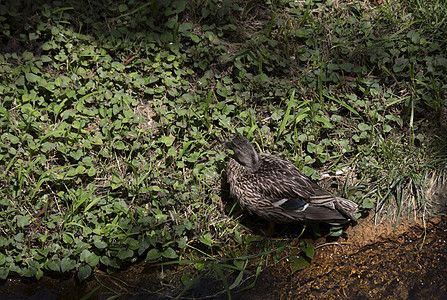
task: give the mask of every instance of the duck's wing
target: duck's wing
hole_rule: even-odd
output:
[[[334,200],[335,196],[320,187],[303,174],[291,163],[272,155],[262,153],[260,156],[262,162],[260,167],[254,174],[257,179],[260,188],[263,194],[270,196],[274,199],[283,199],[287,198],[292,199],[297,199],[296,205],[301,205],[301,203],[308,203],[323,204]]]
[[[306,217],[306,219],[315,220],[334,220],[334,223],[340,223],[344,218],[355,220],[354,216],[357,211],[357,204],[349,200],[335,196],[323,189],[303,174],[291,163],[269,154],[261,154],[260,157],[262,161],[261,167],[256,172],[256,176],[259,182],[260,191],[271,204],[276,207],[280,207],[284,212],[297,218]]]
[[[276,214],[276,220],[284,222],[289,221],[287,220],[323,222],[334,225],[341,225],[347,223],[350,219],[355,221],[355,218],[347,216],[339,210],[323,205],[318,205],[311,203],[304,203],[297,199],[288,199],[285,201],[283,199],[272,203],[275,208],[270,214]]]

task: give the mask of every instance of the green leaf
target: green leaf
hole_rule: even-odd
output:
[[[34,32],[30,32],[28,36],[29,36],[29,40],[34,40],[38,39],[39,35]]]
[[[367,131],[371,129],[371,126],[364,123],[362,123],[358,124],[358,126],[359,130],[363,131]]]
[[[177,242],[179,248],[181,249],[185,248],[185,247],[187,243],[187,239],[184,235],[183,237],[179,238]]]
[[[126,149],[126,146],[123,141],[119,140],[115,143],[115,148],[118,150],[122,150]]]
[[[173,143],[175,139],[174,138],[174,137],[169,136],[165,136],[165,135],[161,137],[159,141],[162,143],[163,143],[168,147],[170,147]]]
[[[200,38],[196,35],[194,34],[190,34],[189,36],[193,42],[198,43],[200,42]]]
[[[42,143],[41,147],[41,151],[45,153],[56,147],[56,144],[49,142],[46,142]]]
[[[290,266],[292,273],[292,274],[297,271],[305,269],[309,264],[309,263],[304,257],[300,256],[292,255],[290,258]]]
[[[19,138],[14,135],[13,135],[9,133],[6,133],[2,136],[6,136],[9,140],[11,143],[12,144],[18,144],[20,142]]]
[[[188,290],[194,287],[198,283],[198,279],[194,277],[193,277],[189,274],[183,274],[181,277],[181,281],[184,286],[186,290]]]
[[[387,124],[383,125],[383,131],[386,133],[391,131],[392,129],[392,127]]]
[[[97,254],[92,253],[86,258],[86,262],[92,267],[96,266],[99,262],[99,256],[95,255]]]
[[[266,85],[270,82],[270,78],[264,73],[261,73],[261,74],[254,76],[253,81],[262,86],[268,86]]]
[[[315,153],[316,151],[316,144],[315,144],[311,142],[308,143],[306,148],[309,153]]]
[[[88,278],[92,272],[92,268],[88,265],[82,265],[84,266],[80,266],[78,272],[78,278],[81,282],[82,281]]]
[[[335,230],[331,232],[330,236],[337,237],[341,236],[343,232],[343,229],[341,228],[336,228]]]
[[[61,262],[61,268],[62,272],[70,271],[76,267],[76,262],[73,260],[67,257],[64,257]]]
[[[307,166],[304,166],[302,169],[302,171],[306,176],[311,177],[316,173],[315,170]]]
[[[0,253],[0,265],[3,265],[4,264],[6,260],[6,256],[2,253]]]
[[[311,29],[306,29],[300,28],[298,29],[293,31],[293,32],[296,36],[301,38],[306,37],[308,36],[311,31],[312,33]]]
[[[370,209],[374,207],[374,205],[375,201],[373,199],[369,198],[365,198],[362,203],[362,206],[365,208]]]
[[[28,216],[17,215],[16,217],[17,219],[17,225],[21,228],[22,228],[28,225],[29,223],[30,217]]]
[[[188,2],[187,0],[180,0],[172,2],[172,5],[165,10],[165,15],[168,16],[180,13],[184,11]]]
[[[305,253],[307,257],[312,258],[313,258],[314,254],[314,248],[313,244],[310,243],[306,241],[307,242],[303,242],[301,246],[301,250]]]
[[[211,246],[213,243],[212,237],[210,233],[205,233],[205,234],[199,237],[199,241],[208,246]]]
[[[147,189],[150,191],[155,191],[156,192],[161,191],[161,188],[158,186],[151,186]]]
[[[97,265],[99,261],[99,256],[98,256],[87,249],[84,249],[81,253],[80,257],[81,261],[88,263],[89,265],[93,267]]]
[[[128,6],[124,4],[120,4],[118,8],[120,13],[121,13],[125,11],[129,8],[126,7]]]
[[[36,275],[38,269],[34,267],[30,267],[23,270],[23,276],[28,277],[32,277]]]
[[[39,280],[41,279],[43,275],[43,271],[39,268],[36,273],[35,276],[36,279]]]
[[[282,118],[283,114],[284,113],[280,110],[278,110],[274,112],[273,113],[271,116],[271,117],[274,121],[278,121]]]
[[[47,51],[53,48],[54,46],[52,42],[46,41],[48,42],[43,43],[41,47],[43,49],[41,50]]]
[[[95,136],[97,137],[90,137],[89,140],[91,144],[96,145],[103,145],[103,142],[100,136]]]
[[[51,260],[47,262],[47,266],[50,270],[58,272],[62,271],[61,270],[61,261],[58,259],[53,259],[55,260]]]
[[[25,76],[26,80],[32,83],[36,82],[40,80],[40,77],[38,75],[31,73],[25,73]]]
[[[146,259],[144,260],[154,260],[159,258],[160,256],[161,258],[161,253],[156,249],[152,249],[149,251],[148,252],[146,256]]]
[[[243,276],[245,272],[245,267],[248,263],[247,261],[244,265],[244,266],[240,271],[238,275],[234,281],[229,287],[230,291],[231,290],[239,286],[240,285],[243,278]]]
[[[133,256],[134,252],[132,250],[128,249],[122,249],[118,252],[117,256],[119,259],[124,260]]]
[[[87,175],[91,177],[95,175],[96,175],[97,171],[97,169],[93,167],[89,168],[87,171]]]
[[[22,274],[23,272],[21,268],[13,263],[9,265],[9,272],[14,272],[18,274]]]
[[[419,33],[413,30],[412,30],[407,33],[407,37],[409,37],[413,43],[418,44],[419,44],[420,40],[420,36]]]
[[[84,158],[83,156],[82,163],[85,164],[87,166],[91,166],[93,165],[93,161],[91,157],[87,156],[85,156]]]
[[[65,243],[70,244],[74,241],[73,240],[72,234],[70,234],[66,232],[64,232],[62,236],[62,239]]]
[[[69,154],[70,156],[76,160],[79,160],[84,154],[82,150],[80,149],[79,149],[75,151],[71,151]]]
[[[169,247],[162,253],[163,257],[171,259],[177,258],[178,256],[176,252],[170,247]]]
[[[9,268],[2,268],[4,267],[0,268],[0,279],[4,279],[3,280],[7,278],[9,274]]]
[[[323,116],[315,116],[314,120],[322,123],[324,128],[328,128],[330,129],[334,128],[334,126],[326,116],[322,117]]]
[[[47,55],[42,55],[41,58],[43,62],[48,62],[52,61],[52,58]]]
[[[97,247],[99,249],[103,249],[107,247],[107,243],[103,241],[99,240],[95,241],[94,242],[95,247]]]

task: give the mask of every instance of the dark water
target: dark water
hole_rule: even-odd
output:
[[[372,230],[370,226],[356,226],[347,241],[334,244],[321,243],[311,264],[304,270],[291,274],[288,261],[284,260],[278,264],[263,271],[258,278],[255,287],[244,291],[232,292],[233,299],[447,299],[447,216],[425,226],[418,226],[404,229],[393,235],[391,227],[384,227],[381,231],[376,229]],[[160,295],[178,295],[178,293],[166,292],[171,287],[164,277],[169,277],[174,270],[166,270],[162,273],[154,268],[140,264],[112,276],[96,273],[95,278],[85,283],[78,283],[72,275],[57,279],[45,277],[38,282],[28,279],[17,279],[2,281],[0,287],[0,299],[80,299],[84,297],[92,299],[106,299],[110,297],[121,299],[168,299],[173,298]],[[185,298],[227,299],[226,293],[217,293],[222,290],[219,282],[212,279],[203,279],[195,289],[184,294]],[[160,283],[164,281],[164,290]]]

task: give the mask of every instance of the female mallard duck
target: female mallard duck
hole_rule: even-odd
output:
[[[358,207],[354,202],[334,195],[323,189],[304,175],[291,163],[269,154],[263,153],[258,153],[245,137],[238,136],[225,145],[234,151],[234,157],[230,158],[227,168],[227,179],[230,186],[230,194],[238,199],[242,208],[274,223],[285,223],[297,221],[304,222],[323,222],[334,225],[344,224],[351,220],[356,221],[354,216]]]

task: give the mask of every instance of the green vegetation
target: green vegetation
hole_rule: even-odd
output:
[[[39,278],[43,275],[76,270],[80,280],[87,279],[95,268],[112,271],[127,263],[139,260],[189,262],[199,271],[210,271],[222,278],[227,291],[239,285],[250,268],[257,275],[269,255],[276,262],[291,243],[290,238],[272,239],[250,234],[251,217],[241,212],[234,200],[227,198],[221,184],[227,157],[222,143],[236,133],[249,137],[262,150],[288,159],[314,179],[329,173],[320,184],[376,213],[376,217],[391,216],[397,223],[400,217],[423,216],[433,212],[427,191],[429,183],[445,181],[446,158],[447,32],[447,4],[440,0],[422,2],[418,0],[373,2],[315,1],[224,1],[211,0],[145,1],[131,0],[125,4],[112,0],[94,1],[10,1],[0,5],[0,102],[0,278],[17,275]],[[292,271],[304,268],[313,254],[313,246],[301,240],[302,257],[292,259]],[[185,275],[181,281],[189,288],[196,281]],[[225,272],[236,273],[233,281],[227,282]],[[332,228],[332,235],[341,235],[341,228]]]

